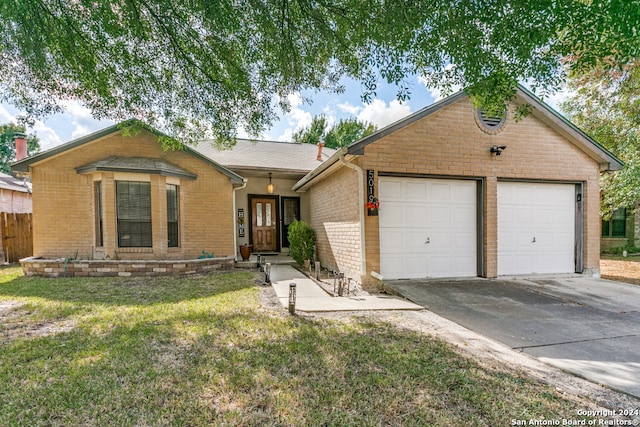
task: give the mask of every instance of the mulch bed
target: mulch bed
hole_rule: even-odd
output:
[[[616,258],[615,259],[605,258],[601,259],[600,265],[601,271],[601,277],[606,279],[624,282],[637,285],[640,285],[640,257],[628,258]]]

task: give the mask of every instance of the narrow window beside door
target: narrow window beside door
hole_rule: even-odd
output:
[[[167,220],[168,242],[168,247],[179,247],[179,186],[168,184],[166,189],[167,197]]]
[[[103,246],[103,235],[102,212],[101,185],[101,181],[95,181],[94,184],[94,196],[95,218],[95,244],[98,248]]]

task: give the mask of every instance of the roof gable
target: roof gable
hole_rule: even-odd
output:
[[[518,85],[515,102],[523,104],[527,103],[534,107],[531,114],[538,118],[544,123],[559,133],[599,163],[602,170],[620,170],[624,163],[568,120],[521,85]],[[437,112],[446,107],[467,97],[463,90],[455,94],[441,100],[381,129],[366,137],[350,145],[347,152],[352,155],[363,155],[366,146],[397,131]]]
[[[107,136],[121,131],[124,126],[135,125],[139,125],[143,130],[159,137],[167,137],[163,133],[152,128],[139,121],[132,119],[120,123],[66,143],[24,159],[14,163],[11,167],[12,171],[19,172],[29,172],[29,167],[53,157],[64,154],[64,153]],[[244,178],[190,147],[185,145],[183,150],[208,164],[218,171],[227,176],[233,184],[240,185],[244,182]]]

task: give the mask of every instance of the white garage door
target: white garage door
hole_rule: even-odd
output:
[[[557,184],[498,182],[498,274],[567,273],[575,272],[575,185],[569,184]]]
[[[380,177],[378,183],[378,193],[381,206],[379,216],[381,275],[387,279],[439,277],[460,277],[477,275],[477,224],[476,181],[464,180]]]

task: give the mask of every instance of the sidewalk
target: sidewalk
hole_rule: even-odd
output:
[[[393,296],[365,296],[343,297],[333,297],[326,292],[312,280],[296,269],[289,265],[281,265],[277,264],[271,266],[270,278],[274,289],[282,305],[288,309],[289,283],[296,283],[296,311],[309,312],[350,311],[377,310],[424,310],[421,306]]]

